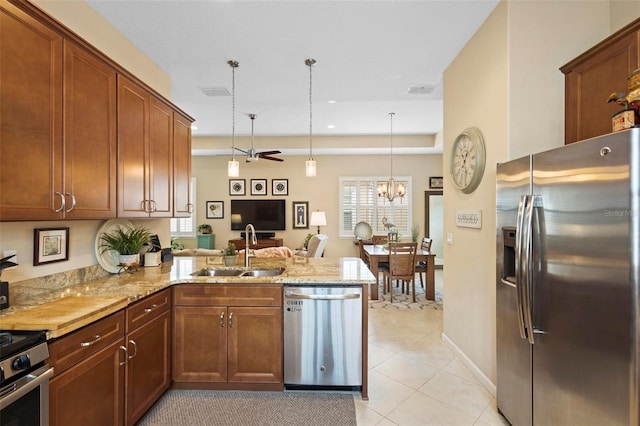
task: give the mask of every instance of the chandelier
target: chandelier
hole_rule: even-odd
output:
[[[236,61],[230,60],[226,63],[232,68],[232,149],[232,159],[228,163],[228,177],[239,177],[239,162],[235,158],[235,70],[240,64]]]
[[[390,177],[388,181],[384,183],[379,184],[377,190],[379,197],[385,197],[391,202],[397,197],[403,198],[406,193],[406,187],[401,183],[396,183],[393,177],[393,116],[395,115],[394,111],[389,113],[390,119]]]
[[[310,131],[309,132],[309,158],[306,162],[305,167],[305,172],[307,177],[312,177],[316,176],[316,162],[312,156],[312,67],[317,61],[313,59],[306,59],[305,63],[309,68],[309,111],[310,115],[309,124]]]

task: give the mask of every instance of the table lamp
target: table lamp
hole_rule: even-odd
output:
[[[311,213],[310,224],[312,226],[317,226],[317,233],[320,234],[320,226],[325,226],[327,225],[325,212],[323,211],[315,211]]]

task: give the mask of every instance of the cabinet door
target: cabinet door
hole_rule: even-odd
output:
[[[150,96],[148,92],[138,85],[118,74],[118,212],[118,217],[148,217],[149,204],[148,193],[149,165],[148,161]]]
[[[606,40],[561,69],[565,76],[565,144],[571,143],[612,132],[611,115],[625,108],[617,104],[608,104],[606,100],[612,92],[619,92],[626,93],[629,74],[639,66],[640,48],[638,44],[639,31],[637,29]],[[637,22],[636,27],[640,27],[640,21]]]
[[[0,1],[0,207],[0,220],[53,220],[62,218],[62,213],[55,211],[61,206],[62,188],[62,69],[62,36],[20,10],[5,0]]]
[[[283,383],[282,360],[282,311],[280,307],[229,307],[228,332],[228,382],[255,383]]]
[[[73,219],[101,219],[114,218],[116,214],[116,72],[112,67],[70,42],[64,41],[64,190],[66,200],[65,217]]]
[[[136,423],[165,391],[170,387],[170,311],[167,310],[152,321],[147,323],[127,336],[127,347],[130,358],[127,363],[126,372],[126,425],[132,425]]]
[[[191,201],[191,121],[177,112],[174,112],[174,188],[173,192],[174,200],[174,208],[173,213],[174,217],[189,217],[193,211],[193,207]]]
[[[148,197],[150,201],[150,216],[155,217],[171,217],[173,212],[173,109],[166,104],[152,97],[150,105],[149,139],[149,184]]]
[[[120,348],[123,340],[119,340],[97,353],[87,358],[51,380],[49,386],[50,424],[54,426],[83,425],[121,425],[124,413],[124,367],[120,365],[124,358],[124,351]]]
[[[210,307],[176,306],[174,310],[174,329],[173,334],[174,338],[173,363],[173,380],[179,382],[227,382],[227,316],[226,307]]]

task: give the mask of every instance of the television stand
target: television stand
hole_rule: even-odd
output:
[[[283,238],[262,238],[257,240],[257,244],[250,244],[250,249],[259,249],[271,247],[281,247],[283,244]],[[241,250],[245,248],[245,238],[238,238],[229,240],[230,245],[232,243],[236,248],[236,250]]]

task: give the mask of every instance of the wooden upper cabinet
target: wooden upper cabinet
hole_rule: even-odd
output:
[[[174,112],[174,149],[173,153],[174,163],[173,165],[174,181],[173,195],[174,199],[174,217],[189,217],[193,211],[193,207],[191,199],[191,127],[192,121],[180,113]]]
[[[606,39],[564,66],[560,69],[565,75],[565,144],[567,144],[612,132],[611,117],[623,108],[618,104],[606,102],[611,93],[616,92],[627,93],[628,75],[640,66],[640,47],[638,43],[640,36],[640,18]]]
[[[154,97],[151,97],[150,112],[149,168],[149,198],[151,206],[150,216],[171,217],[173,212],[173,129],[174,121],[172,108]]]
[[[103,219],[116,217],[116,71],[110,66],[71,42],[64,41],[64,190],[66,201],[65,217],[73,219]]]
[[[63,210],[56,211],[62,204],[62,148],[63,41],[62,36],[36,20],[5,0],[0,1],[0,213],[0,220],[61,219]]]

